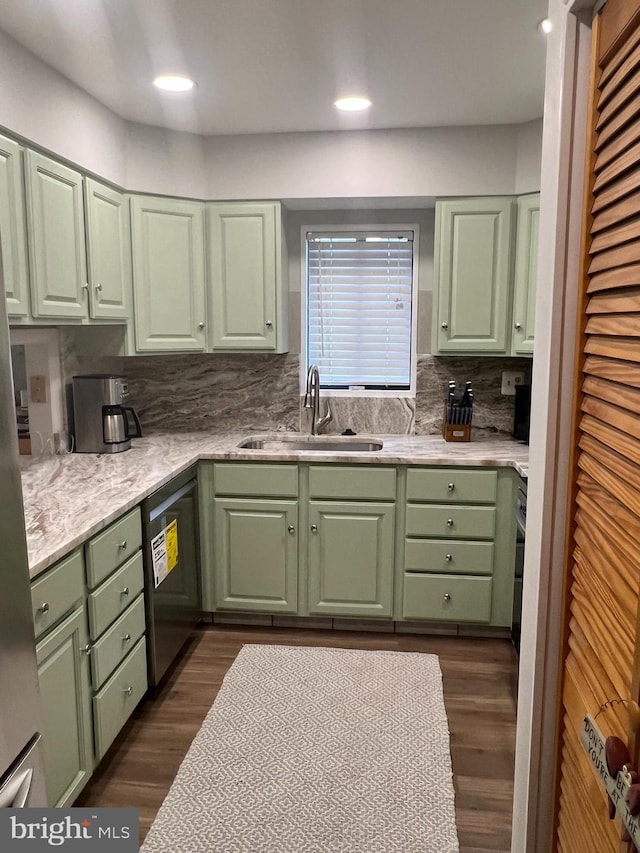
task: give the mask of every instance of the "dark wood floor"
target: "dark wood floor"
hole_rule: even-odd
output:
[[[439,655],[443,677],[445,701],[451,735],[451,748],[456,796],[456,814],[461,853],[485,853],[510,850],[515,734],[515,703],[513,687],[518,660],[509,641],[503,640],[437,636],[272,629],[209,625],[200,629],[164,682],[142,702],[75,804],[98,806],[131,806],[139,808],[142,840],[166,794],[182,760],[215,697],[224,676],[244,643],[268,643],[427,652]]]

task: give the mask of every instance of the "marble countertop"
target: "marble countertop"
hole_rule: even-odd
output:
[[[281,439],[284,433],[243,433],[209,433],[157,434],[134,440],[130,450],[115,455],[76,454],[30,459],[22,462],[22,481],[30,574],[32,579],[192,464],[202,459],[220,459],[388,464],[434,464],[512,467],[525,478],[528,471],[528,446],[507,437],[488,434],[467,443],[447,443],[438,435],[410,436],[358,436],[358,440],[383,440],[383,450],[373,452],[323,451],[294,451],[272,452],[237,448],[243,438],[271,437]]]

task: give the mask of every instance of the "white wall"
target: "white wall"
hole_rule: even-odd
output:
[[[37,58],[0,30],[0,122],[6,130],[118,185],[122,185],[125,177],[124,158],[125,124],[120,118],[74,84]]]
[[[193,134],[154,127],[131,122],[126,122],[125,188],[134,192],[147,192],[193,198],[205,199],[209,197],[208,167],[206,154],[208,142],[206,138]]]
[[[517,126],[517,153],[516,160],[515,193],[522,194],[539,191],[541,186],[542,142],[543,123],[541,119]]]

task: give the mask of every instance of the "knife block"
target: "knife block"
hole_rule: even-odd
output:
[[[450,442],[467,442],[471,441],[471,423],[449,423],[447,419],[449,406],[445,403],[443,413],[443,421],[442,434],[445,441]],[[454,412],[460,414],[461,418],[468,414],[471,418],[471,410],[467,407],[454,406]]]

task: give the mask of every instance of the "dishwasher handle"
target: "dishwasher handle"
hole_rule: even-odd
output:
[[[182,498],[193,491],[198,482],[194,479],[173,493],[160,503],[149,511],[148,522],[152,522],[165,513],[176,503]]]

